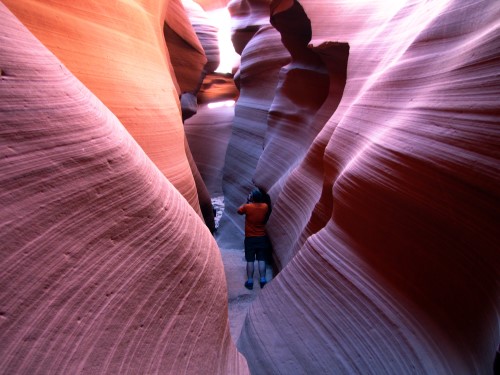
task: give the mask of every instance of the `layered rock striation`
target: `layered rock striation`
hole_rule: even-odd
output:
[[[308,44],[311,38],[311,26],[310,21],[299,2],[295,2],[291,8],[271,16],[271,23],[281,35],[281,41],[291,55],[291,62],[281,68],[274,98],[268,113],[266,135],[263,152],[256,167],[254,181],[256,185],[272,193],[275,199],[285,181],[292,169],[302,161],[313,140],[336,109],[341,99],[345,84],[349,45],[345,43],[326,42],[315,48],[310,48]]]
[[[498,221],[500,147],[498,100],[499,5],[484,1],[400,2],[395,6],[382,3],[305,0],[300,2],[311,24],[311,51],[319,54],[330,79],[327,98],[308,106],[303,102],[319,92],[301,85],[286,91],[286,76],[276,78],[269,103],[283,109],[283,122],[276,121],[277,113],[259,105],[264,93],[253,96],[242,80],[240,101],[245,104],[245,113],[236,111],[235,123],[246,122],[240,142],[234,133],[228,150],[256,150],[250,162],[238,172],[249,172],[248,179],[270,191],[274,205],[268,228],[274,248],[274,258],[281,273],[262,291],[250,309],[238,345],[248,359],[252,373],[328,374],[332,373],[449,374],[490,373],[499,339],[497,279],[500,260],[495,238]],[[287,30],[298,24],[286,20],[298,7],[295,1],[275,1],[271,7],[271,19],[285,18],[281,39],[293,34]],[[226,197],[240,203],[245,194],[231,186]],[[314,129],[309,135],[310,144],[291,135]],[[243,41],[242,73],[246,49],[257,40]],[[305,156],[289,160],[291,147]],[[226,174],[235,175],[236,168],[226,167]],[[265,138],[263,154],[256,152]],[[266,55],[263,49],[260,63],[265,64]],[[247,118],[261,119],[256,126]],[[302,116],[287,115],[302,110]]]
[[[135,373],[168,374],[248,374],[247,362],[237,351],[230,337],[227,310],[227,293],[223,267],[216,243],[197,212],[179,191],[189,196],[194,184],[186,160],[178,103],[168,90],[176,92],[168,74],[166,56],[154,58],[152,45],[137,43],[136,24],[124,24],[117,18],[126,16],[148,29],[154,27],[143,11],[147,8],[154,14],[163,8],[153,2],[114,8],[111,3],[100,2],[102,12],[66,5],[58,9],[51,4],[6,2],[54,50],[117,111],[129,126],[124,126],[116,115],[28,30],[4,5],[0,4],[0,79],[0,249],[1,253],[0,294],[0,372],[7,374],[87,374]],[[114,54],[109,51],[107,57],[118,71],[110,70],[106,59],[95,56],[91,51],[102,51],[113,41],[122,42]],[[132,75],[142,71],[143,86],[134,88]],[[91,46],[76,37],[84,33],[97,44]],[[137,107],[131,105],[139,91],[144,104]],[[111,21],[122,30],[112,32],[103,25]],[[69,24],[73,26],[64,36],[54,32]],[[167,128],[148,134],[153,122]],[[131,44],[139,49],[121,55]],[[131,136],[130,129],[136,130],[140,143]],[[153,139],[161,144],[156,154],[154,148]],[[171,152],[181,153],[159,162]],[[178,187],[165,177],[170,173]]]
[[[500,165],[499,96],[500,5],[490,1],[401,1],[396,4],[326,0],[274,1],[233,0],[228,6],[234,18],[233,42],[243,59],[235,80],[240,90],[231,137],[227,134],[232,108],[224,108],[225,120],[213,126],[211,142],[199,135],[215,116],[204,102],[201,117],[186,125],[190,147],[182,126],[180,94],[197,90],[207,57],[179,1],[89,2],[78,4],[4,0],[19,21],[1,4],[0,148],[0,235],[2,272],[0,276],[0,373],[248,373],[246,362],[231,342],[227,319],[227,292],[218,248],[201,218],[200,204],[220,188],[222,162],[226,210],[218,240],[229,247],[242,247],[244,220],[233,213],[255,183],[271,193],[274,210],[268,226],[278,273],[258,296],[249,311],[238,344],[254,374],[435,374],[489,374],[499,341],[499,257],[497,239]],[[164,20],[180,39],[165,47]]]
[[[4,3],[45,46],[116,115],[156,165],[201,215],[195,183],[186,154],[179,99],[180,91],[170,60],[162,29],[165,20],[186,39],[197,45],[199,58],[206,63],[206,58],[180,2],[146,1],[122,3],[118,9],[116,2],[89,1],[79,4],[60,3],[31,0],[27,1],[5,1]],[[199,80],[199,72],[194,74]]]
[[[280,69],[290,61],[290,55],[280,40],[280,34],[269,24],[269,6],[264,2],[253,3],[233,1],[228,7],[234,20],[233,29],[233,41],[236,47],[236,51],[241,50],[241,66],[235,76],[235,82],[241,91],[236,104],[231,138],[227,150],[223,174],[226,215],[222,217],[221,223],[226,229],[218,235],[218,242],[230,248],[240,248],[243,240],[243,217],[236,214],[236,210],[245,200],[254,183],[252,178],[264,145],[269,110],[273,102],[275,89],[278,83]],[[254,17],[254,11],[259,15]]]

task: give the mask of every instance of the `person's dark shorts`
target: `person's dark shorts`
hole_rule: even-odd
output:
[[[246,237],[244,242],[245,248],[245,260],[248,262],[253,262],[254,260],[263,261],[267,261],[267,254],[270,248],[270,242],[267,236],[261,237]]]

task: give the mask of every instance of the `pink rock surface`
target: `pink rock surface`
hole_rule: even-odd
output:
[[[206,76],[196,99],[199,104],[196,115],[185,120],[184,125],[187,139],[201,179],[206,187],[207,194],[211,197],[219,197],[223,196],[222,185],[222,179],[227,147],[229,142],[234,115],[234,100],[238,97],[238,92],[231,77],[225,74],[214,73]],[[211,203],[210,211],[214,210]]]
[[[267,117],[274,99],[275,89],[278,83],[280,69],[290,61],[290,54],[281,43],[279,34],[269,23],[262,25],[263,21],[262,10],[263,4],[257,3],[258,17],[253,18],[251,12],[241,13],[246,3],[239,4],[233,1],[229,8],[232,14],[237,14],[233,40],[240,38],[239,43],[243,49],[240,69],[235,78],[240,88],[240,95],[235,107],[235,115],[230,143],[227,148],[226,160],[224,168],[224,182],[223,187],[225,199],[225,212],[227,216],[223,218],[225,230],[218,234],[218,243],[233,248],[241,246],[243,240],[242,233],[244,218],[236,214],[236,210],[245,200],[253,184],[252,178],[263,148],[267,125]],[[240,30],[253,30],[254,37],[245,45],[247,34],[241,35]],[[236,232],[240,237],[235,237]]]
[[[179,101],[180,89],[175,80],[169,59],[162,28],[165,21],[185,40],[197,45],[200,59],[204,59],[203,50],[185,14],[180,0],[165,1],[159,0],[143,0],[122,2],[94,0],[82,2],[48,2],[40,0],[7,0],[3,2],[47,48],[115,114],[151,159],[201,216],[195,184],[184,148],[184,136]],[[185,81],[194,81],[186,76]]]
[[[500,86],[498,82],[500,7],[496,2],[480,1],[400,2],[396,5],[382,2],[322,1],[303,0],[302,4],[311,21],[314,46],[330,41],[346,43],[350,46],[346,85],[340,103],[330,97],[323,103],[339,107],[328,119],[296,167],[284,168],[278,146],[258,168],[280,168],[280,184],[269,178],[260,182],[272,187],[273,215],[268,226],[281,273],[262,291],[250,309],[238,345],[248,359],[252,373],[329,374],[409,374],[490,374],[499,337],[498,312],[499,249],[497,241],[500,163],[500,143],[498,101]],[[250,124],[239,132],[246,132],[246,141],[228,147],[246,150],[261,142],[263,130]],[[246,103],[247,117],[261,116],[260,98],[266,94],[251,97],[242,81],[240,101]],[[266,143],[285,147],[283,137],[270,130]],[[273,3],[274,13],[284,13],[292,7],[293,1]],[[310,92],[305,90],[299,95],[292,94],[288,110]],[[320,107],[309,115],[322,119],[328,108]],[[233,190],[235,202],[245,197]],[[258,172],[252,179],[260,181]]]
[[[231,27],[233,44],[236,52],[241,55],[242,51],[258,30],[267,25],[269,25],[269,1],[265,0],[231,0],[227,6],[231,15],[232,23]]]
[[[165,21],[163,31],[165,38],[171,63],[179,86],[180,93],[192,93],[196,94],[203,79],[202,73],[207,61],[203,47],[196,35],[188,15],[186,12],[181,0],[171,0],[167,2],[167,8],[165,14]]]
[[[220,62],[220,58],[218,40],[218,27],[210,20],[202,7],[197,3],[192,0],[183,0],[182,3],[186,11],[186,13],[195,32],[199,41],[203,48],[204,54],[207,58],[207,62],[204,68],[204,74],[213,73],[218,67]]]
[[[301,5],[296,2],[292,8],[271,17],[272,24],[281,33],[281,40],[291,55],[291,62],[281,68],[273,102],[269,111],[267,121],[266,141],[254,174],[254,183],[267,191],[280,190],[279,186],[284,184],[290,172],[304,157],[312,142],[339,104],[345,84],[349,47],[347,43],[323,43],[317,51],[308,47],[311,33],[310,22]]]
[[[164,33],[176,78],[179,83],[181,94],[181,103],[182,117],[184,122],[198,111],[197,95],[202,86],[206,74],[213,73],[219,64],[218,29],[208,18],[205,12],[200,5],[191,0],[183,0],[182,2],[176,1],[170,1],[164,28]],[[186,139],[186,154],[195,182],[202,214],[205,222],[211,231],[215,230],[214,214],[209,191],[204,180],[194,159],[189,144]]]
[[[248,374],[245,360],[237,351],[230,338],[227,311],[227,293],[223,268],[217,245],[196,212],[145,153],[115,116],[50,52],[1,4],[0,56],[1,66],[0,97],[0,252],[0,372],[4,374],[116,374],[120,373],[181,374]]]
[[[205,78],[197,96],[198,103],[205,104],[229,100],[236,100],[239,95],[239,91],[234,82],[232,75],[221,73],[214,73],[212,74],[208,74]]]
[[[302,22],[285,22],[280,31],[292,38],[290,50],[302,52],[292,60],[280,40],[284,37],[270,26],[268,1],[231,1],[236,49],[243,55],[238,80],[241,90],[225,167],[226,226],[220,242],[241,246],[243,219],[231,216],[254,182],[270,190],[274,205],[269,229],[280,274],[262,290],[250,310],[238,343],[254,374],[409,374],[490,374],[499,340],[499,250],[497,241],[500,163],[499,96],[500,5],[492,1],[381,2],[305,0],[301,3],[311,22],[312,47],[305,48]],[[201,221],[195,182],[207,177],[217,187],[220,175],[208,165],[220,165],[226,127],[217,139],[221,148],[199,165],[202,139],[191,156],[185,142],[177,98],[185,81],[189,87],[197,67],[174,76],[160,30],[167,9],[171,25],[201,50],[191,28],[174,14],[181,13],[180,3],[154,1],[73,3],[5,0],[23,22],[63,63],[46,51],[1,7],[1,79],[0,238],[2,245],[0,288],[0,368],[2,373],[246,373],[246,364],[230,342],[227,320],[227,296],[218,249]],[[289,77],[295,65],[313,75],[328,73],[327,98]],[[296,17],[293,1],[273,1],[273,17]],[[186,133],[196,142],[202,122]],[[313,65],[302,59],[314,52]],[[350,47],[346,75],[345,70],[347,43]],[[201,59],[185,60],[201,66]],[[91,90],[78,83],[69,70]],[[134,136],[140,148],[121,125]]]
[[[186,155],[188,159],[191,172],[194,178],[198,195],[200,207],[203,219],[209,230],[213,233],[215,230],[215,226],[214,213],[211,200],[210,194],[199,170],[196,162],[192,154],[187,137],[184,139],[185,145]]]
[[[216,10],[226,7],[228,3],[228,0],[196,0],[196,3],[200,4],[205,11]]]
[[[223,195],[222,186],[222,174],[233,121],[234,115],[234,106],[223,106],[214,108],[210,108],[208,104],[204,104],[199,107],[197,115],[189,119],[185,123],[185,131],[195,160],[203,180],[205,182],[209,195],[214,197]]]

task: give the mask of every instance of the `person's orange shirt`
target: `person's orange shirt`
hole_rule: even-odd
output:
[[[245,225],[245,237],[257,237],[266,235],[265,226],[265,220],[268,207],[266,203],[248,203],[239,207],[237,211],[240,215],[246,214]]]

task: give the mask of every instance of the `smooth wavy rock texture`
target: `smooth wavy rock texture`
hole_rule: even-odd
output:
[[[202,104],[206,104],[231,100],[236,100],[239,95],[239,91],[235,84],[235,83],[231,74],[219,73],[214,73],[212,74],[208,74],[205,78],[197,96],[198,103]]]
[[[269,25],[269,0],[230,0],[227,6],[231,16],[232,22],[231,26],[232,36],[231,38],[236,52],[241,55],[243,50],[258,30],[267,25]]]
[[[280,69],[290,61],[290,55],[281,42],[279,33],[269,23],[262,25],[262,2],[256,5],[258,17],[252,18],[250,11],[242,13],[247,4],[234,1],[228,5],[232,16],[236,13],[233,40],[240,38],[237,44],[243,46],[248,37],[247,33],[240,30],[252,30],[253,36],[244,47],[241,56],[241,66],[235,78],[237,85],[240,89],[240,95],[236,104],[232,133],[227,151],[223,175],[223,187],[225,199],[225,215],[221,220],[221,226],[226,227],[225,231],[218,234],[218,242],[230,247],[241,246],[244,217],[236,214],[236,210],[245,200],[254,183],[252,178],[263,148],[267,125],[267,117],[273,101],[276,87],[278,83]]]
[[[347,43],[323,43],[317,48],[309,48],[308,43],[311,37],[311,26],[308,18],[300,4],[294,3],[293,7],[284,12],[271,16],[271,22],[281,35],[281,41],[291,55],[291,62],[281,68],[274,98],[268,114],[266,137],[264,148],[254,174],[254,183],[267,191],[279,190],[276,185],[281,186],[289,175],[289,171],[303,159],[312,142],[339,104],[345,84],[349,47]]]
[[[181,108],[183,122],[194,115],[198,110],[197,95],[207,74],[213,72],[219,64],[219,54],[217,34],[217,29],[209,20],[201,6],[189,0],[173,0],[168,3],[165,23],[163,28],[171,62],[181,93]],[[211,231],[215,231],[214,214],[209,192],[192,154],[187,138],[185,144],[186,155],[194,178],[202,215],[206,224]]]
[[[175,73],[179,87],[181,93],[191,93],[196,94],[200,86],[203,79],[203,70],[207,62],[203,46],[201,44],[190,21],[189,17],[181,0],[171,0],[167,2],[167,8],[165,14],[165,21],[163,31],[173,69]]]
[[[210,20],[202,7],[197,3],[192,0],[182,0],[182,3],[186,11],[187,15],[200,43],[202,45],[207,62],[204,68],[204,74],[212,73],[216,70],[220,62],[220,58],[218,40],[218,27]]]
[[[2,1],[46,47],[115,114],[151,159],[201,216],[196,188],[186,155],[179,99],[180,89],[173,74],[163,32],[164,21],[180,33],[198,47],[200,58],[206,60],[201,46],[185,14],[180,0],[164,1],[160,0],[114,1],[91,0],[83,2],[73,2],[34,0],[7,0]],[[178,10],[176,18],[166,11],[172,8]]]
[[[196,116],[186,121],[185,126],[186,135],[193,153],[193,157],[197,165],[203,180],[205,183],[210,196],[219,196],[223,195],[222,186],[222,176],[227,148],[231,134],[231,128],[234,116],[234,106],[229,104],[222,102],[219,107],[213,107],[206,104],[201,105]]]
[[[237,351],[230,338],[227,311],[227,293],[223,267],[216,243],[199,216],[145,153],[115,116],[50,52],[0,3],[0,53],[1,69],[0,92],[0,247],[0,374],[248,374],[247,362]]]
[[[211,197],[219,197],[223,195],[223,173],[226,157],[226,152],[231,134],[234,115],[234,102],[239,94],[230,74],[213,73],[206,76],[196,99],[199,105],[196,116],[186,119],[184,125],[187,139],[200,174]]]
[[[311,22],[311,40],[316,52],[327,43],[349,44],[349,52],[345,86],[340,100],[327,97],[322,106],[309,109],[309,115],[325,123],[299,123],[321,127],[302,160],[286,170],[278,146],[258,167],[281,170],[280,183],[266,179],[275,206],[268,227],[274,248],[274,257],[281,271],[251,305],[238,345],[254,374],[491,374],[499,336],[499,249],[497,241],[500,164],[499,96],[500,4],[493,1],[402,1],[394,2],[305,0],[300,2]],[[241,80],[241,102],[245,103],[246,117],[260,119],[259,125],[248,124],[239,131],[243,138],[228,147],[249,150],[266,138],[266,144],[276,143],[287,147],[268,122],[259,100],[267,94],[252,95]],[[316,94],[302,85],[289,92],[279,88],[280,103],[289,98],[286,109],[301,108],[302,100]],[[272,17],[290,17],[287,27],[294,28],[294,1],[275,1]],[[339,107],[324,121],[327,102]],[[233,201],[241,200],[246,196],[233,189]],[[245,62],[245,53],[253,38],[243,51],[242,66]],[[330,84],[329,94],[339,94]],[[261,64],[267,59],[263,49]],[[255,172],[254,182],[261,176]]]

